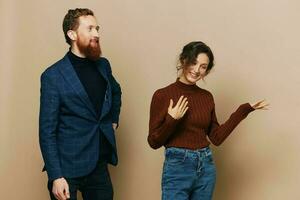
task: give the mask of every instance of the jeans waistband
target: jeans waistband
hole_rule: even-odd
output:
[[[205,156],[206,157],[212,155],[211,149],[208,147],[206,147],[199,149],[194,150],[190,149],[174,147],[169,147],[165,149],[165,156],[172,154],[175,155],[183,155],[181,154],[188,155],[195,155],[203,157]]]

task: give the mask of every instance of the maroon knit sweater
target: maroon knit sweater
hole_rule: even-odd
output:
[[[177,81],[164,88],[157,90],[153,95],[151,104],[150,113],[149,129],[148,142],[152,148],[156,149],[164,145],[166,147],[178,147],[190,149],[200,149],[209,146],[210,143],[207,138],[215,145],[220,145],[229,135],[233,130],[250,112],[254,110],[249,103],[243,104],[236,110],[224,124],[220,125],[218,123],[215,111],[215,106],[212,94],[208,91],[200,88],[196,85],[188,85],[177,80]],[[175,106],[181,95],[187,98],[189,109],[181,119],[176,120],[168,114],[168,107],[171,99],[173,99]]]

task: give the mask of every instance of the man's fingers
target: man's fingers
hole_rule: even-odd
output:
[[[60,198],[58,194],[58,191],[57,190],[53,190],[52,192],[56,199],[59,199]]]
[[[59,178],[53,181],[52,192],[54,195],[56,199],[61,200],[67,200],[65,199],[70,198],[69,190],[69,186],[67,182],[64,178]]]
[[[59,200],[66,200],[66,196],[65,196],[63,188],[62,190],[61,188],[58,192],[58,194]]]
[[[66,199],[70,198],[69,186],[66,182],[65,191],[64,190],[65,194]]]
[[[56,199],[61,200],[66,200],[67,198],[65,194],[64,195],[64,191],[65,191],[63,187],[59,188],[55,189],[54,188],[53,193]]]
[[[55,195],[55,198],[58,200],[64,200],[63,194],[62,194],[59,192],[58,191]]]

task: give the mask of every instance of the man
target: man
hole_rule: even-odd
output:
[[[107,162],[116,165],[118,161],[114,132],[118,125],[121,103],[121,88],[112,75],[110,65],[107,59],[101,57],[101,50],[99,42],[99,27],[92,11],[88,9],[77,9],[69,10],[64,19],[63,24],[63,29],[66,41],[70,46],[69,52],[60,60],[45,70],[41,77],[40,117],[39,122],[39,137],[41,150],[49,180],[48,187],[50,193],[51,199],[65,200],[66,199],[76,199],[77,191],[81,191],[84,200],[108,200],[113,199],[113,190],[107,166]]]

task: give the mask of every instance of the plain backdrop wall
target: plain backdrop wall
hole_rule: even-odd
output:
[[[299,25],[300,13],[300,2],[296,0],[263,0],[241,1],[236,0],[214,1],[191,0],[179,1],[170,0],[158,1],[125,0],[95,1],[72,0],[58,1],[34,1],[0,0],[0,7],[0,45],[0,124],[0,199],[14,200],[18,199],[33,200],[48,199],[46,184],[46,174],[41,172],[43,164],[38,143],[38,125],[40,74],[50,65],[62,57],[69,48],[65,42],[61,26],[63,18],[69,8],[88,7],[94,11],[101,27],[101,43],[104,54],[111,62],[115,76],[122,86],[123,102],[120,125],[116,134],[120,161],[118,167],[110,167],[116,200],[147,200],[160,199],[160,182],[164,148],[154,151],[147,144],[149,109],[151,98],[154,91],[171,83],[176,79],[176,60],[184,44],[194,40],[205,41],[212,49],[216,58],[216,66],[204,82],[200,82],[199,86],[210,90],[214,95],[219,122],[224,122],[240,104],[265,99],[271,103],[270,110],[251,113],[234,131],[221,147],[213,148],[217,169],[217,181],[214,200],[274,200],[289,199],[296,200],[300,198],[300,161],[299,157],[300,143],[299,125],[300,97],[299,65],[300,61],[300,29]]]

